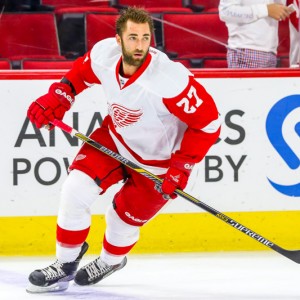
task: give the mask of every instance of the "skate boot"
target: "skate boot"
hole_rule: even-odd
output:
[[[53,264],[46,268],[33,271],[29,276],[29,284],[26,291],[30,293],[37,293],[52,292],[66,290],[69,285],[69,281],[73,280],[77,269],[80,262],[83,256],[88,249],[89,245],[85,242],[82,246],[80,254],[74,262],[64,263],[60,263],[56,260]]]
[[[127,258],[125,257],[119,264],[115,265],[109,265],[104,262],[98,256],[98,258],[88,264],[80,269],[77,273],[74,279],[75,283],[79,285],[89,285],[94,284],[100,281],[106,277],[110,275],[116,271],[121,269],[125,266],[127,262]]]

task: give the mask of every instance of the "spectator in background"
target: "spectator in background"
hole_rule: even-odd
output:
[[[295,10],[296,8],[296,13],[292,14],[291,14],[289,22],[290,38],[290,45],[289,62],[291,67],[300,67],[300,43],[299,22],[299,1],[297,0],[287,0],[287,5],[294,4]]]
[[[228,29],[229,38],[228,43],[227,60],[229,68],[275,68],[277,63],[278,31],[278,22],[287,19],[292,10],[287,7],[285,1],[253,0],[221,0],[219,6],[219,11],[220,19],[225,22]]]

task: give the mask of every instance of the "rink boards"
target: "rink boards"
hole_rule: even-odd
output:
[[[300,96],[300,71],[279,69],[264,71],[194,70],[195,75],[213,97],[224,119],[220,139],[211,149],[206,157],[194,170],[186,191],[202,201],[285,248],[296,249],[300,248]],[[56,217],[61,186],[67,174],[67,168],[80,146],[79,142],[66,136],[58,130],[49,133],[45,130],[35,130],[26,117],[26,111],[30,103],[45,92],[52,82],[60,79],[65,72],[32,72],[12,71],[0,73],[1,117],[1,178],[0,229],[1,234],[0,255],[30,255],[54,253]],[[165,208],[157,217],[142,228],[140,240],[132,252],[139,253],[182,252],[242,250],[263,250],[267,248],[196,206],[182,199],[176,199]],[[107,111],[104,94],[100,86],[94,86],[77,97],[75,105],[65,118],[65,122],[77,128],[84,134],[88,134],[101,122]],[[105,225],[103,215],[114,194],[121,186],[121,184],[114,187],[93,206],[93,222],[89,239],[91,246],[91,253],[98,253]]]

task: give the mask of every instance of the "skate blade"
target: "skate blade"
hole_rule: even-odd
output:
[[[63,291],[67,289],[69,285],[69,284],[68,280],[67,282],[58,282],[50,286],[44,287],[34,285],[30,283],[29,284],[26,289],[27,292],[30,293],[41,293],[56,292]]]

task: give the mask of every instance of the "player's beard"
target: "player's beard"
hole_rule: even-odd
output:
[[[128,52],[124,46],[123,40],[121,44],[122,50],[123,62],[129,65],[139,67],[143,64],[149,51],[149,47],[146,52],[142,51],[135,50],[133,53]],[[142,54],[143,55],[139,58],[134,58],[133,54],[138,54]]]

